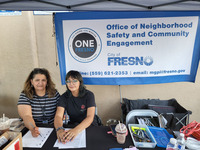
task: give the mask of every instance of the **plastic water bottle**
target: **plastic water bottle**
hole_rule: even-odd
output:
[[[166,150],[178,150],[177,145],[177,140],[174,138],[170,138],[170,141],[167,145]]]
[[[185,134],[181,133],[180,134],[177,138],[178,150],[185,150],[185,140],[184,135]]]

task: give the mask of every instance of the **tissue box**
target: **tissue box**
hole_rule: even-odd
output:
[[[4,150],[23,150],[22,145],[22,136],[21,132],[16,132],[9,131],[5,132],[4,134],[2,134],[0,138],[3,136],[6,137],[9,135],[9,139],[8,142],[7,142],[3,145],[2,145],[1,149]]]
[[[148,127],[149,126],[137,124],[128,124],[128,128],[134,144],[136,146],[134,147],[149,148],[153,148],[155,147],[157,143],[154,137],[150,131]],[[132,126],[134,127],[145,128],[146,133],[148,136],[151,142],[144,142],[136,140],[135,135],[134,137],[133,132],[131,128]]]

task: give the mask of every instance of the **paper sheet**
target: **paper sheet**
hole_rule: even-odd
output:
[[[86,148],[86,132],[84,129],[82,132],[77,135],[73,141],[69,142],[68,142],[65,144],[59,143],[58,140],[55,142],[54,147],[58,147],[60,149],[75,148]],[[67,128],[64,130],[68,130],[71,128]]]
[[[47,128],[39,127],[39,129],[41,136],[40,135],[37,137],[33,137],[30,131],[30,130],[24,135],[22,139],[22,143],[23,147],[30,147],[41,148],[44,144],[53,130],[53,128]]]

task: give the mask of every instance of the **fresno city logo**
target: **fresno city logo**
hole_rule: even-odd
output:
[[[80,62],[85,63],[90,62],[96,59],[99,55],[101,51],[102,45],[101,40],[98,34],[93,30],[89,28],[82,28],[78,29],[71,34],[68,41],[68,48],[71,55],[74,59]]]

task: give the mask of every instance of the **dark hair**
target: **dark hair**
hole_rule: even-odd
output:
[[[42,74],[46,76],[47,81],[46,92],[48,93],[48,97],[52,97],[54,96],[56,92],[55,85],[52,80],[50,74],[48,70],[44,68],[34,68],[33,72],[32,70],[31,72],[26,80],[24,84],[24,88],[23,91],[29,99],[32,99],[33,97],[33,95],[35,91],[34,87],[32,87],[31,81],[35,76],[37,74]]]
[[[65,81],[67,81],[70,77],[74,79],[76,79],[80,82],[79,91],[79,97],[80,97],[84,96],[86,92],[86,88],[83,82],[83,79],[81,75],[78,71],[72,70],[68,72],[66,76]],[[67,93],[71,95],[71,92],[68,87],[66,83]]]

